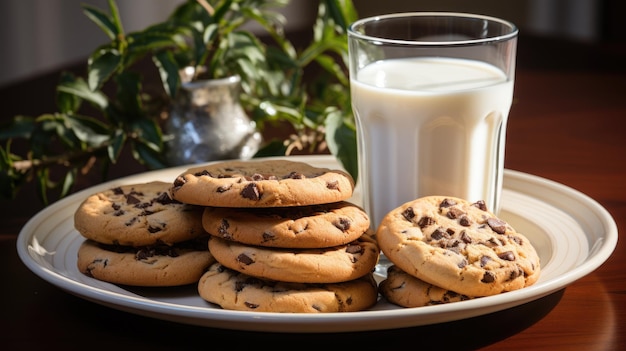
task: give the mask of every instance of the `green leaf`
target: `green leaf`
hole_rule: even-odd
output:
[[[343,114],[339,110],[333,109],[327,115],[325,121],[326,134],[325,138],[329,149],[334,156],[338,159],[344,168],[353,178],[356,182],[358,178],[357,145],[356,134],[356,130],[345,122]]]
[[[105,110],[108,105],[108,99],[106,95],[99,91],[94,91],[89,88],[87,84],[82,78],[79,78],[74,81],[62,82],[56,87],[58,91],[74,95],[82,99],[92,103],[96,106],[101,110]]]
[[[36,190],[41,202],[45,205],[48,205],[48,197],[47,195],[49,179],[49,172],[48,168],[39,168],[36,173]]]
[[[124,145],[126,141],[126,134],[121,130],[116,130],[111,143],[107,148],[107,154],[109,159],[112,163],[116,163],[120,155]]]
[[[164,89],[170,98],[175,96],[181,84],[179,69],[171,52],[160,52],[153,56],[153,60],[158,69]]]
[[[63,181],[61,191],[59,195],[60,197],[64,197],[68,195],[70,192],[74,184],[77,177],[77,172],[78,172],[76,168],[71,168],[66,174]]]
[[[338,64],[336,60],[332,57],[328,55],[320,54],[315,60],[321,67],[332,74],[336,78],[337,78],[340,83],[346,86],[350,85],[349,84],[349,79],[345,73],[344,67]]]
[[[140,142],[144,144],[155,152],[159,153],[163,151],[163,137],[162,132],[159,126],[156,121],[144,118],[133,121],[131,126],[132,130],[136,133]]]
[[[120,33],[117,27],[109,16],[101,10],[97,8],[87,4],[82,4],[84,14],[91,20],[99,27],[100,27],[111,40],[115,40]]]
[[[166,164],[162,160],[160,152],[156,152],[153,148],[141,142],[132,142],[132,153],[134,158],[140,163],[146,165],[150,168],[155,169],[165,168]]]
[[[36,127],[36,121],[34,118],[26,116],[18,115],[13,118],[10,122],[2,125],[0,129],[0,140],[3,140],[15,138],[29,138],[31,134]]]
[[[70,115],[65,118],[69,127],[78,140],[82,141],[86,145],[93,147],[96,147],[108,142],[110,132],[107,125],[92,117],[76,115]]]
[[[88,78],[87,80],[89,88],[93,91],[95,91],[101,87],[103,83],[107,81],[111,76],[120,66],[122,61],[122,57],[120,53],[117,49],[110,47],[102,47],[94,52],[88,59]]]
[[[142,81],[139,74],[131,71],[125,71],[114,77],[118,87],[116,95],[116,104],[119,108],[123,118],[129,120],[140,117],[144,115],[142,106],[141,95],[141,83]]]
[[[116,0],[110,0],[108,1],[109,7],[109,9],[111,13],[111,17],[110,17],[112,22],[115,27],[118,37],[124,34],[124,32],[121,20],[119,13],[119,10],[115,1]]]
[[[202,34],[203,45],[206,45],[212,42],[218,36],[219,32],[219,26],[215,23],[208,25],[204,30]]]
[[[187,44],[177,39],[179,29],[174,28],[166,29],[162,27],[151,27],[143,31],[132,33],[127,36],[128,45],[126,53],[126,59],[125,64],[127,67],[133,64],[150,53],[165,51],[170,51],[180,49],[186,50]]]
[[[201,6],[195,1],[184,1],[177,7],[173,11],[168,18],[168,22],[173,22],[177,24],[188,23],[197,18],[197,14]]]
[[[229,11],[233,5],[233,0],[225,0],[220,3],[215,9],[214,7],[214,12],[212,16],[213,17],[213,21],[218,22],[224,20]]]
[[[287,152],[287,148],[285,144],[284,144],[282,140],[274,139],[265,145],[256,152],[254,156],[255,158],[260,157],[280,156],[284,156]]]
[[[322,0],[327,4],[328,10],[330,16],[337,25],[342,29],[339,33],[346,33],[347,28],[350,24],[358,19],[358,15],[356,10],[351,0]]]
[[[57,90],[56,93],[56,104],[58,108],[60,113],[73,113],[79,110],[82,102],[82,100],[79,96],[69,93],[64,92]],[[62,72],[60,79],[60,84],[70,84],[76,80],[75,76],[69,72]]]

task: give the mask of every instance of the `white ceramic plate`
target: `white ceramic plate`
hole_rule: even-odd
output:
[[[170,288],[134,288],[122,287],[92,279],[80,273],[76,267],[77,250],[83,239],[73,227],[73,214],[80,202],[90,194],[119,185],[157,180],[171,181],[188,167],[178,167],[130,176],[96,186],[74,194],[44,209],[30,220],[21,231],[17,243],[18,254],[26,266],[41,278],[72,294],[120,310],[167,320],[203,326],[256,331],[293,332],[340,332],[388,329],[433,324],[477,316],[513,307],[545,296],[562,288],[595,270],[611,255],[617,243],[617,226],[608,212],[591,198],[571,188],[536,176],[509,170],[505,172],[501,217],[529,238],[538,251],[542,264],[541,277],[535,285],[519,290],[494,296],[443,305],[414,308],[400,308],[381,299],[374,307],[367,311],[344,313],[314,314],[287,314],[223,310],[202,300],[197,294],[194,286]],[[335,168],[340,167],[332,156],[291,156],[290,159],[304,161],[314,165]],[[376,273],[378,281],[385,277],[385,267],[379,266]],[[356,189],[352,202],[360,204],[360,190]]]

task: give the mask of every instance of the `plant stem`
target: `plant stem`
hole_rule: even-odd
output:
[[[208,13],[209,13],[212,17],[214,13],[214,10],[212,6],[205,0],[197,0],[197,1],[201,6],[205,8]]]
[[[106,149],[109,145],[108,142],[97,147],[91,147],[84,150],[77,151],[73,151],[41,159],[30,159],[17,161],[12,164],[15,170],[21,173],[27,173],[37,168],[48,167],[54,165],[61,165],[69,168],[73,162],[81,159],[93,157],[93,154]],[[90,166],[82,170],[85,174]]]

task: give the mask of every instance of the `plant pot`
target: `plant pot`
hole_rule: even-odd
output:
[[[251,120],[242,107],[239,100],[240,88],[240,77],[236,76],[220,79],[214,79],[191,81],[185,81],[183,75],[183,83],[170,109],[170,113],[164,127],[167,140],[165,144],[166,152],[166,160],[171,166],[200,163],[214,160],[235,159],[250,159],[258,150],[262,140],[261,134],[257,131],[255,122]]]

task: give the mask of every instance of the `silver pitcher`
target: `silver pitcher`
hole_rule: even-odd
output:
[[[164,127],[166,136],[166,160],[171,166],[200,163],[214,160],[235,159],[250,159],[258,150],[263,138],[256,128],[256,123],[250,119],[241,106],[239,96],[241,87],[239,75],[226,78],[188,81],[183,74],[183,82],[170,110],[169,116]]]

